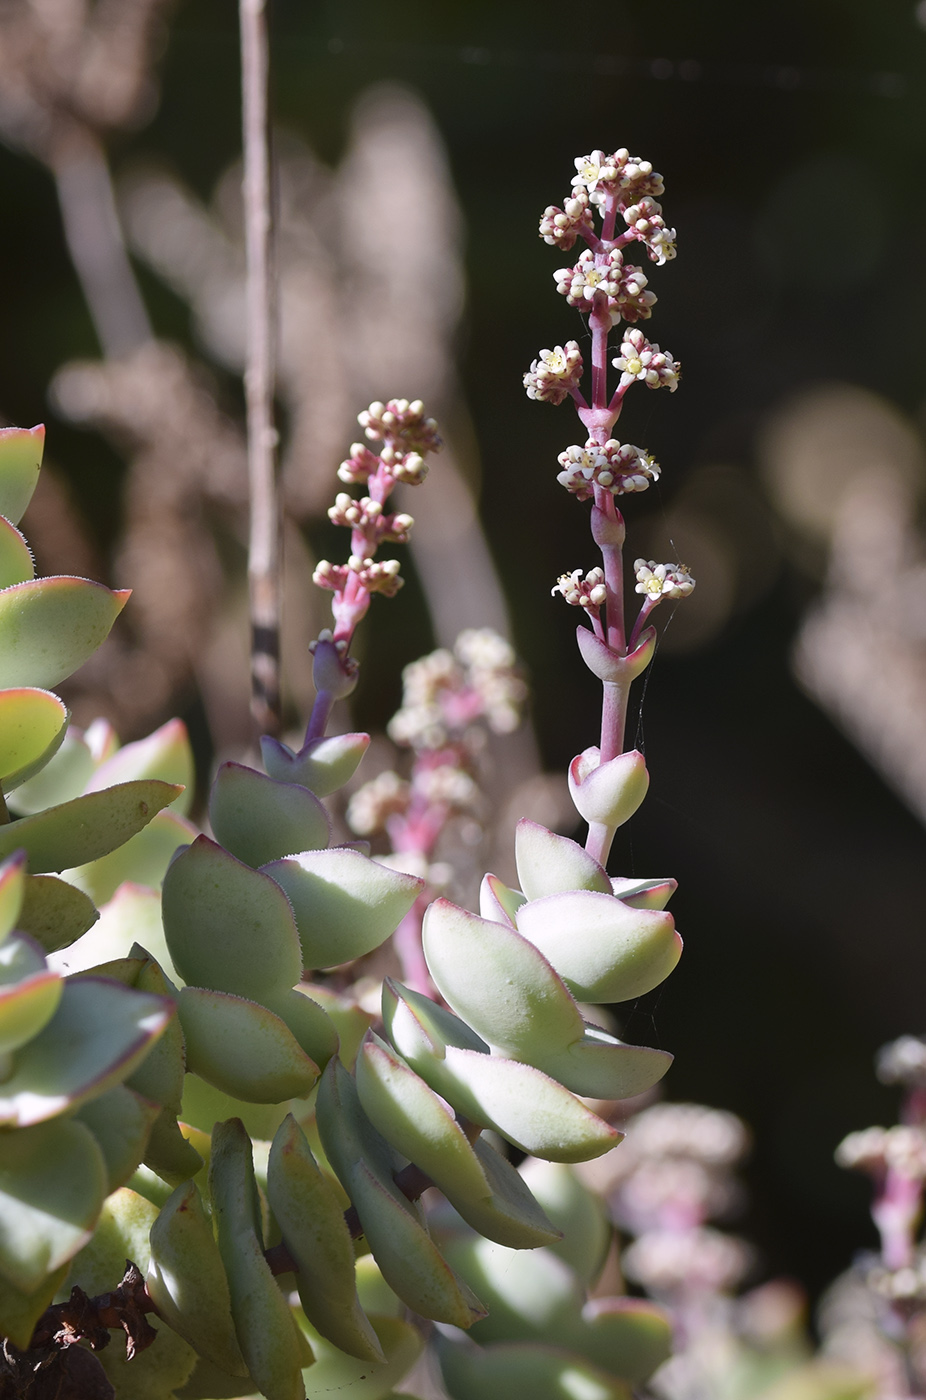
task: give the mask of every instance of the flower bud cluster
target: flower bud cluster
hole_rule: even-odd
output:
[[[678,599],[688,596],[695,588],[695,581],[686,565],[667,563],[658,565],[652,560],[637,559],[634,565],[637,581],[635,591],[657,601],[664,597]]]
[[[422,454],[439,450],[441,445],[436,420],[425,415],[424,405],[421,400],[391,399],[385,404],[377,400],[358,416],[358,421],[364,429],[366,437],[372,441],[380,441],[396,450],[406,452],[413,451]]]
[[[341,594],[353,575],[366,593],[379,592],[388,597],[394,596],[405,583],[400,574],[400,564],[398,560],[377,561],[358,555],[351,555],[344,566],[333,565],[328,560],[320,560],[313,574],[313,581],[317,586]]]
[[[361,786],[351,797],[347,806],[346,819],[349,826],[358,836],[366,837],[384,829],[390,817],[403,813],[407,810],[410,794],[410,784],[393,771],[387,770]]]
[[[625,147],[609,155],[599,150],[575,159],[576,175],[572,180],[573,189],[586,189],[590,203],[601,206],[605,204],[610,196],[617,195],[619,207],[662,195],[665,187],[662,176],[654,171],[651,163],[631,155]]]
[[[578,388],[582,376],[583,362],[577,341],[568,341],[565,346],[557,346],[552,350],[542,350],[523,377],[524,385],[529,398],[559,404]]]
[[[654,1231],[643,1234],[628,1247],[622,1256],[622,1267],[629,1278],[639,1283],[655,1297],[668,1297],[683,1292],[716,1294],[732,1291],[742,1279],[752,1264],[753,1252],[744,1241],[707,1226],[685,1231]]]
[[[622,444],[614,438],[601,445],[590,441],[583,447],[574,444],[559,455],[558,460],[563,469],[557,476],[557,480],[580,500],[585,500],[592,496],[595,486],[600,486],[615,496],[644,490],[661,475],[659,466],[645,450],[631,444]]]
[[[680,375],[680,366],[669,353],[661,351],[659,345],[649,341],[641,330],[631,329],[625,333],[621,346],[621,355],[612,361],[613,366],[621,371],[621,387],[625,388],[635,381],[643,382],[650,388],[667,387],[672,393],[677,388]]]
[[[663,217],[661,207],[653,198],[645,197],[638,202],[624,209],[623,216],[629,232],[646,247],[649,258],[659,266],[676,257],[676,230],[667,227]]]
[[[551,593],[555,596],[558,592],[570,605],[582,607],[596,614],[606,600],[607,594],[604,571],[600,568],[594,568],[585,576],[580,568],[571,573],[561,575]]]
[[[595,253],[586,248],[575,267],[556,270],[554,274],[558,292],[566,297],[569,305],[588,312],[597,297],[606,298],[607,308],[613,325],[622,319],[630,323],[650,318],[656,295],[646,289],[648,280],[640,267],[625,265],[621,250],[615,247],[606,253]]]
[[[473,722],[483,719],[494,733],[509,733],[517,726],[527,687],[517,672],[513,648],[492,629],[468,629],[459,635],[453,652],[442,648],[403,669],[403,702],[387,728],[394,742],[419,750],[439,748],[462,736]]]
[[[861,1170],[877,1176],[891,1170],[911,1181],[926,1181],[926,1133],[922,1128],[906,1125],[897,1125],[888,1129],[874,1127],[849,1134],[837,1148],[836,1161],[840,1166]]]
[[[335,524],[362,531],[370,542],[376,544],[386,541],[406,544],[414,519],[408,514],[386,514],[380,502],[367,497],[357,500],[345,493],[339,493],[336,498],[335,505],[328,510],[328,518]]]
[[[572,196],[564,201],[564,208],[552,205],[546,208],[540,222],[539,234],[548,245],[556,246],[565,251],[569,251],[574,245],[579,235],[593,233],[588,192],[583,186],[574,190]]]
[[[907,1035],[900,1038],[882,1047],[877,1056],[876,1067],[878,1078],[884,1083],[901,1083],[910,1088],[926,1088],[926,1039]]]

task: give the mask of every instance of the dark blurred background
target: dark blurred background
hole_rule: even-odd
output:
[[[453,337],[463,391],[454,390],[451,430],[510,608],[514,640],[532,683],[534,722],[545,769],[557,770],[597,736],[597,686],[574,654],[574,617],[549,591],[559,573],[595,563],[584,508],[556,485],[556,454],[579,437],[571,410],[527,401],[520,377],[540,349],[586,333],[554,288],[552,273],[568,259],[536,238],[538,215],[566,195],[576,155],[626,145],[665,175],[665,219],[679,230],[679,259],[648,271],[660,301],[646,330],[684,364],[678,394],[630,393],[620,435],[651,449],[664,468],[659,484],[628,502],[629,557],[684,558],[700,584],[672,617],[645,688],[638,686],[631,720],[653,776],[648,803],[618,837],[612,870],[679,878],[675,909],[686,957],[667,985],[623,1018],[625,1035],[675,1051],[669,1094],[735,1110],[753,1126],[752,1212],[739,1229],[758,1240],[767,1272],[800,1278],[813,1294],[872,1239],[865,1184],[836,1169],[831,1154],[845,1132],[894,1117],[895,1095],[874,1081],[872,1053],[887,1038],[925,1030],[926,752],[926,611],[918,510],[924,475],[919,434],[926,397],[920,326],[926,311],[925,10],[908,0],[769,0],[596,7],[447,0],[442,4],[277,0],[273,7],[273,104],[284,147],[296,137],[333,169],[348,148],[356,101],[376,83],[399,83],[419,96],[434,120],[462,212],[466,302]],[[77,390],[48,391],[65,362],[97,360],[101,349],[65,244],[54,180],[33,144],[0,146],[3,358],[0,409],[10,423],[47,421],[56,492],[33,534],[46,572],[86,566],[119,583],[128,462],[139,454],[130,411],[116,433],[97,430]],[[117,186],[157,167],[206,205],[240,149],[236,8],[225,0],[185,0],[166,17],[156,99],[101,134]],[[368,626],[356,723],[380,730],[399,700],[398,668],[435,643],[421,585],[410,586]],[[231,426],[242,414],[233,362],[210,351],[188,301],[142,256],[134,264],[155,334],[209,364],[210,394]],[[360,177],[341,215],[375,255],[378,236],[401,237]],[[216,736],[208,701],[191,680],[169,694],[190,722],[205,762],[235,735]],[[342,548],[319,520],[334,476],[297,513],[310,552]],[[324,393],[327,347],[322,331],[301,350],[308,389]],[[364,318],[351,282],[331,273],[328,314]],[[343,356],[350,413],[368,402],[370,375],[351,371],[350,331]],[[215,547],[219,565],[241,563],[240,535],[231,527]],[[416,395],[401,349],[394,352],[395,392]],[[416,309],[413,244],[406,310]],[[424,490],[441,491],[438,465]]]

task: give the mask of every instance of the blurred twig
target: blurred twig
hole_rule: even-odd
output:
[[[251,647],[252,714],[260,733],[279,735],[282,726],[279,666],[280,648],[280,596],[279,563],[281,539],[276,462],[277,435],[273,424],[274,332],[272,277],[272,230],[267,113],[268,63],[265,0],[240,0],[243,116],[243,186],[245,221],[247,332],[245,379],[250,497],[249,576]]]

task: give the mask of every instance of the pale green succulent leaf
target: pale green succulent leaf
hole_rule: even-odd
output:
[[[187,727],[182,720],[175,717],[144,738],[120,747],[97,767],[86,788],[88,792],[98,791],[116,784],[137,779],[154,778],[181,786],[183,790],[171,804],[171,809],[183,816],[187,815],[192,804],[195,788],[194,760]]]
[[[199,1173],[205,1160],[195,1146],[189,1141],[190,1131],[182,1132],[174,1110],[163,1107],[155,1118],[144,1155],[144,1164],[172,1187],[182,1184]]]
[[[673,1331],[671,1320],[664,1310],[648,1300],[623,1297],[595,1299],[585,1305],[580,1323],[563,1336],[562,1341],[603,1370],[624,1380],[636,1387],[645,1383],[656,1369],[672,1355]]]
[[[548,1217],[561,1233],[561,1237],[548,1247],[575,1272],[585,1287],[590,1287],[600,1275],[613,1237],[613,1230],[601,1197],[587,1187],[573,1168],[567,1164],[550,1162],[528,1157],[518,1169],[518,1173]]]
[[[30,429],[12,427],[0,429],[0,514],[15,525],[19,523],[32,497],[40,472],[43,453],[45,432],[43,424]]]
[[[36,775],[20,786],[11,794],[9,807],[20,815],[32,815],[76,798],[82,794],[95,769],[95,760],[90,747],[81,733],[70,726],[66,731],[60,747],[51,759]]]
[[[301,1374],[304,1344],[287,1303],[264,1258],[260,1216],[251,1145],[240,1121],[233,1119],[214,1128],[209,1174],[209,1181],[218,1246],[228,1280],[232,1314],[239,1346],[249,1371],[263,1394],[275,1400],[303,1400],[305,1392]]]
[[[577,1277],[563,1261],[546,1248],[527,1251],[507,1248],[468,1231],[455,1231],[442,1238],[442,1246],[449,1261],[486,1303],[488,1315],[474,1326],[471,1337],[482,1345],[496,1341],[547,1340],[565,1325],[579,1325],[585,1294]]]
[[[184,1039],[179,1016],[174,1016],[170,1020],[163,1033],[137,1068],[126,1080],[127,1085],[145,1098],[156,1103],[176,1116],[180,1112],[186,1066]],[[132,983],[136,990],[164,997],[175,995],[158,963],[150,957],[145,956]],[[134,956],[143,951],[134,945],[130,953]]]
[[[162,1318],[202,1356],[239,1377],[238,1390],[242,1389],[240,1378],[249,1374],[236,1338],[231,1311],[231,1299],[222,1259],[198,1189],[193,1182],[185,1182],[177,1187],[162,1208],[150,1231],[150,1256],[146,1279],[147,1289]]]
[[[644,880],[616,877],[611,880],[612,893],[623,902],[635,908],[663,910],[677,887],[677,881],[670,878]]]
[[[256,997],[295,986],[301,976],[302,966],[299,938],[290,902],[276,881],[240,861],[205,836],[200,836],[169,868],[163,884],[162,908],[165,936],[173,962],[183,980],[189,984],[248,997]]]
[[[486,921],[442,898],[431,904],[424,917],[422,935],[424,954],[434,983],[453,1011],[503,1054],[531,1061],[565,1048],[583,1035],[582,1019],[573,997],[548,961],[534,945],[509,926]]]
[[[210,821],[216,840],[240,860],[255,868],[298,852],[327,848],[332,827],[327,811],[317,797],[306,788],[295,783],[278,781],[242,764],[227,762],[219,767],[210,795],[209,808]]]
[[[326,1012],[312,997],[304,984],[300,984],[294,989],[284,989],[280,992],[264,996],[263,1003],[286,1024],[303,1050],[322,1069],[339,1050],[339,1038],[334,1024]]]
[[[300,937],[305,968],[322,969],[342,964],[369,953],[390,936],[426,886],[422,880],[382,865],[355,850],[337,847],[326,850],[308,851],[266,864],[261,868],[279,884],[292,904]]]
[[[327,1345],[368,1362],[384,1362],[384,1353],[357,1297],[354,1267],[354,1248],[337,1193],[319,1168],[302,1132],[292,1115],[287,1116],[274,1138],[268,1160],[267,1187],[268,1202],[297,1269],[297,1288],[306,1317],[328,1341]]]
[[[4,793],[8,793],[35,775],[53,757],[63,740],[69,716],[67,708],[57,695],[31,686],[0,690],[0,776]]]
[[[176,985],[179,980],[169,956],[161,922],[161,902],[159,893],[148,887],[124,884],[100,912],[98,920],[88,931],[74,942],[49,954],[49,965],[67,975],[90,970],[106,963],[128,957],[136,941],[158,962],[171,984]],[[73,886],[66,886],[82,899],[88,898]]]
[[[581,1000],[604,1003],[618,1002],[638,997],[658,986],[671,973],[681,956],[682,944],[671,915],[661,911],[631,908],[611,895],[579,890],[572,893],[552,894],[524,905],[518,913],[518,931],[548,959],[573,994]]]
[[[56,1011],[63,993],[63,983],[58,973],[44,968],[26,975],[15,983],[0,988],[0,1055],[6,1056],[24,1046],[42,1031]],[[5,952],[13,941],[9,939],[0,949]]]
[[[566,1349],[535,1342],[499,1342],[485,1348],[466,1347],[441,1339],[438,1348],[444,1382],[453,1400],[634,1400],[627,1384]]]
[[[158,1216],[158,1207],[133,1190],[123,1187],[107,1199],[94,1237],[74,1261],[68,1283],[79,1286],[91,1297],[110,1291],[122,1276],[128,1258],[146,1275],[150,1259],[149,1236]],[[115,1339],[97,1355],[115,1389],[116,1400],[162,1400],[173,1395],[191,1375],[196,1363],[196,1351],[171,1327],[159,1324],[157,1341],[127,1361],[125,1346]]]
[[[418,1359],[424,1347],[424,1340],[419,1330],[408,1320],[387,1316],[376,1316],[370,1318],[371,1328],[383,1360],[377,1362],[363,1361],[335,1347],[310,1324],[306,1330],[316,1358],[315,1364],[303,1373],[307,1400],[332,1400],[333,1395],[349,1395],[352,1400],[384,1400],[393,1394],[393,1386],[399,1383]]]
[[[302,1049],[291,1031],[279,1017],[251,1000],[222,992],[187,986],[180,991],[178,1005],[186,1046],[187,1069],[221,1090],[249,1102],[272,1103],[309,1093],[318,1079],[319,1067]]]
[[[152,1127],[160,1111],[159,1107],[123,1085],[116,1085],[105,1093],[83,1104],[75,1116],[75,1120],[83,1123],[92,1133],[102,1152],[107,1171],[107,1194],[111,1193],[126,1184],[144,1157]]]
[[[17,851],[5,859],[0,867],[0,946],[18,924],[24,900],[26,880],[27,859],[25,851]]]
[[[89,931],[98,920],[100,914],[88,896],[66,881],[50,875],[31,875],[26,877],[23,903],[18,920],[18,928],[33,939],[49,954],[61,947],[73,943]]]
[[[29,686],[52,687],[77,670],[103,642],[130,595],[129,590],[111,591],[102,585],[86,579],[66,576],[55,576],[21,583],[0,591],[0,687]]]
[[[72,1120],[61,1120],[0,1134],[0,1272],[7,1281],[27,1291],[38,1289],[46,1275],[73,1257],[89,1240],[104,1202],[108,1183],[103,1153],[87,1126]]]
[[[250,1103],[220,1090],[191,1072],[185,1078],[180,1118],[183,1124],[183,1131],[202,1156],[204,1150],[199,1144],[199,1134],[206,1134],[206,1142],[215,1124],[233,1117],[240,1119],[249,1135],[256,1140],[270,1141],[288,1112],[292,1110],[305,1112],[305,1101],[284,1100],[279,1103]]]
[[[16,527],[4,516],[0,513],[0,590],[33,579],[35,574],[34,559],[26,539]]]
[[[503,1245],[520,1250],[532,1250],[558,1241],[560,1232],[548,1217],[516,1169],[483,1138],[479,1137],[472,1146],[489,1183],[491,1195],[486,1201],[458,1196],[449,1199],[462,1219],[482,1236]]]
[[[648,1090],[661,1080],[674,1061],[670,1052],[625,1044],[598,1027],[587,1025],[584,1037],[563,1051],[547,1056],[539,1067],[573,1092],[582,1096],[606,1100],[631,1098]]]
[[[493,922],[506,923],[515,928],[517,911],[527,898],[519,891],[510,889],[496,875],[486,874],[483,878],[480,888],[480,917]]]
[[[440,1057],[405,1054],[411,1065],[431,1087],[465,1117],[484,1127],[493,1128],[522,1151],[555,1161],[580,1161],[599,1156],[617,1143],[622,1135],[583,1105],[578,1098],[543,1072],[523,1062],[447,1046]]]
[[[297,783],[309,789],[318,797],[325,797],[342,787],[354,774],[370,742],[370,735],[362,733],[337,734],[314,741],[304,752],[295,753],[280,741],[268,736],[261,738],[262,759],[268,774],[275,780],[290,783]]]
[[[296,990],[321,1006],[335,1027],[339,1043],[338,1054],[341,1061],[348,1069],[352,1069],[361,1043],[367,1031],[377,1020],[377,1016],[363,1007],[351,994],[335,992],[331,987],[315,983],[301,982]]]
[[[573,890],[591,890],[611,894],[610,881],[603,867],[577,843],[527,819],[521,819],[516,828],[515,850],[519,881],[528,901],[547,895]]]
[[[378,1037],[370,1032],[359,1052],[356,1070],[357,1091],[366,1114],[377,1129],[395,1148],[427,1174],[452,1202],[457,1198],[487,1200],[491,1194],[491,1188],[480,1160],[467,1137],[446,1105],[408,1065]]]
[[[27,851],[30,871],[34,873],[57,872],[98,859],[140,831],[177,793],[176,786],[154,780],[124,783],[99,793],[88,794],[0,828],[0,857],[20,847]]]
[[[388,977],[383,983],[382,1010],[384,1023],[395,1047],[406,1060],[417,1054],[441,1058],[447,1045],[483,1053],[489,1053],[489,1046],[464,1021],[422,994],[405,987]]]
[[[101,1094],[130,1075],[168,1025],[174,1013],[173,1004],[164,998],[133,991],[104,978],[85,977],[66,982],[56,1011],[40,1033],[14,1053],[12,1073],[0,1084],[0,1125],[24,1127],[52,1118]]]
[[[180,847],[192,844],[198,833],[196,827],[169,806],[156,814],[146,826],[125,842],[98,860],[64,871],[64,878],[88,895],[98,905],[106,905],[123,883],[129,882],[136,886],[145,886],[159,891],[174,854]]]

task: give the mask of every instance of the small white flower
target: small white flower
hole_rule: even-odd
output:
[[[669,563],[657,565],[654,560],[637,559],[634,565],[637,582],[635,591],[656,600],[666,597],[677,599],[690,595],[695,586],[695,581],[686,565]]]

